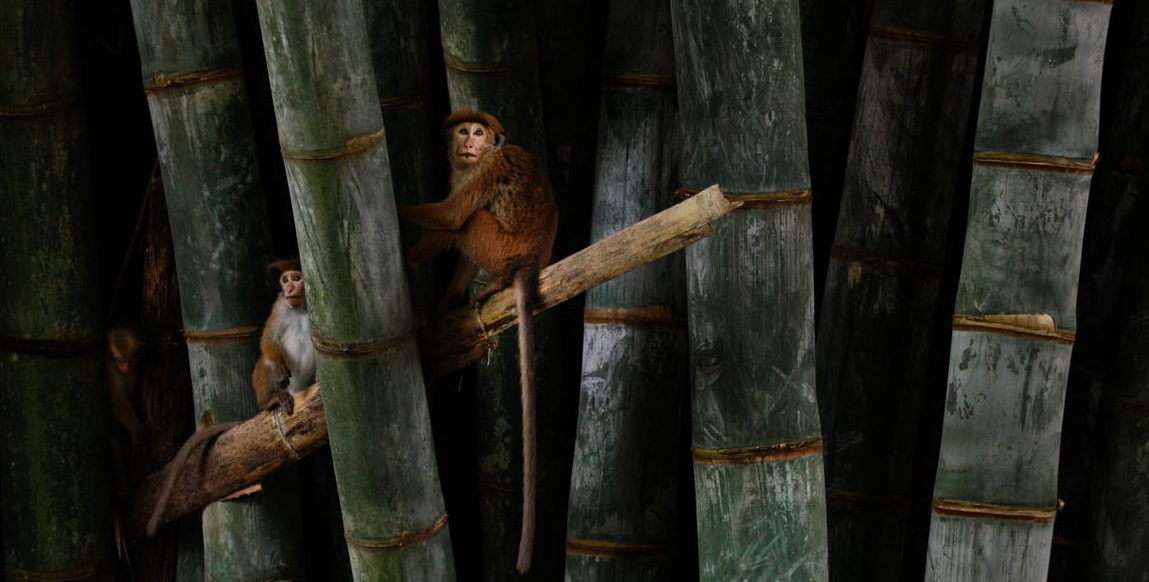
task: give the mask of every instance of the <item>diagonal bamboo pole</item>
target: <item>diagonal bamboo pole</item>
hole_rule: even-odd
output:
[[[295,415],[263,412],[220,436],[206,452],[198,451],[188,458],[187,467],[202,467],[201,472],[185,471],[176,482],[163,524],[253,484],[283,467],[293,463],[328,442],[322,394],[317,384],[295,396]],[[538,312],[554,307],[610,279],[683,248],[711,234],[715,222],[741,204],[727,200],[718,187],[714,186],[660,213],[635,224],[545,269],[540,277]],[[446,375],[479,359],[491,342],[487,339],[517,323],[510,289],[494,295],[475,310],[460,307],[424,327],[419,334],[427,380]],[[153,507],[168,465],[145,479],[125,510],[125,536],[132,541],[139,537]]]

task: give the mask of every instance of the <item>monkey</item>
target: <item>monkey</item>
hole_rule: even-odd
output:
[[[314,383],[316,378],[316,360],[314,347],[310,339],[310,330],[303,273],[298,259],[274,261],[268,268],[280,271],[279,282],[281,291],[274,304],[263,330],[260,343],[261,355],[252,374],[252,380],[258,406],[265,411],[279,406],[289,415],[294,413],[294,402],[292,395]]]
[[[487,113],[467,108],[451,113],[442,124],[451,171],[449,195],[442,202],[398,206],[399,216],[423,228],[422,236],[407,252],[407,263],[413,267],[441,252],[453,249],[460,252],[460,260],[440,307],[451,307],[460,300],[480,267],[494,276],[469,302],[472,308],[500,289],[513,285],[519,323],[520,371],[523,443],[523,511],[517,568],[521,574],[529,571],[533,548],[535,508],[535,446],[533,313],[538,287],[538,273],[549,263],[558,226],[558,215],[551,186],[538,160],[517,145],[504,145],[505,133],[499,121]]]
[[[128,465],[129,451],[137,448],[143,440],[144,426],[133,404],[139,385],[138,367],[146,347],[141,331],[133,322],[119,321],[112,325],[107,332],[107,356],[106,363],[107,391],[112,417],[127,431],[129,449],[125,450],[120,434],[113,434],[111,442],[113,467],[117,495],[122,498],[128,495]]]

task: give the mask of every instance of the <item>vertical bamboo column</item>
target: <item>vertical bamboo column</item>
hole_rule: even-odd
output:
[[[687,249],[693,421],[693,449],[701,578],[705,581],[756,580],[826,580],[828,567],[822,444],[815,392],[812,249],[801,51],[797,0],[764,3],[741,0],[700,3],[672,0],[680,114],[685,138],[682,169],[684,187],[696,190],[715,182],[744,206],[717,225],[713,235]]]
[[[230,0],[168,3],[133,1],[133,15],[143,74],[165,185],[181,291],[184,326],[192,372],[197,429],[222,421],[243,421],[258,412],[249,377],[258,354],[258,338],[270,305],[266,271],[271,241],[231,4]],[[204,510],[204,580],[291,579],[304,575],[302,530],[298,507],[298,484],[293,470],[267,480],[261,493],[211,505]]]
[[[0,486],[4,579],[114,581],[107,398],[104,384],[103,341],[89,176],[73,2],[8,0],[0,4],[0,115],[0,323]]]
[[[678,252],[589,290],[586,295],[582,385],[568,515],[566,581],[664,581],[673,579],[676,565],[677,501],[679,409],[687,387],[684,256]],[[598,160],[591,239],[595,242],[672,205],[678,180],[679,133],[674,78],[674,53],[668,0],[625,0],[612,3],[609,12],[600,107]]]
[[[954,319],[942,442],[935,486],[926,575],[927,581],[1008,580],[1020,582],[1046,580],[1057,502],[1057,465],[1066,380],[1076,325],[1075,313],[1082,231],[1097,142],[1100,77],[1110,6],[1099,2],[1064,0],[1035,4],[1017,0],[994,2],[975,146],[968,227]]]
[[[507,140],[534,154],[546,168],[546,140],[544,135],[533,2],[522,0],[509,2],[488,0],[439,0],[441,38],[451,109],[469,107],[493,114],[507,130]],[[516,578],[515,563],[520,536],[522,497],[522,454],[520,393],[517,331],[511,330],[496,336],[498,346],[475,368],[483,579],[499,581]],[[552,344],[555,317],[552,312],[535,318],[537,398],[536,402],[537,434],[536,537],[531,569],[524,578],[530,580],[548,580],[560,577],[563,561],[564,518],[569,477],[564,459],[569,458],[569,450],[556,449],[554,431],[560,423],[549,421],[563,392],[556,346]]]
[[[446,515],[439,487],[425,393],[401,251],[383,123],[372,68],[362,1],[350,0],[314,3],[283,3],[261,0],[258,7],[283,157],[289,183],[303,266],[308,274],[308,303],[331,448],[354,580],[454,580],[454,572]]]
[[[834,580],[897,580],[900,569],[921,406],[946,246],[951,205],[959,180],[976,82],[986,4],[984,0],[941,0],[924,4],[910,0],[877,0],[871,20],[841,206],[822,305],[817,343],[818,396],[825,439],[831,575]]]
[[[442,152],[437,122],[434,118],[428,98],[428,71],[432,69],[429,57],[427,12],[429,0],[366,0],[366,15],[379,102],[388,136],[388,151],[395,199],[400,203],[430,202],[434,199],[432,170],[434,157]],[[412,300],[416,312],[428,312],[435,305],[431,265],[425,265],[411,276]]]
[[[1145,163],[1149,148],[1149,112],[1143,105],[1149,90],[1149,6],[1142,2],[1116,7],[1131,19],[1119,90],[1090,205],[1082,268],[1095,267],[1093,272],[1083,272],[1078,308],[1081,330],[1075,349],[1067,402],[1066,431],[1068,437],[1074,377],[1089,380],[1080,388],[1091,391],[1102,385],[1100,411],[1095,420],[1096,444],[1080,438],[1080,447],[1069,451],[1063,439],[1061,483],[1086,481],[1077,487],[1062,486],[1066,509],[1058,521],[1058,533],[1077,543],[1065,551],[1072,566],[1067,580],[1135,580],[1149,570],[1149,560],[1142,548],[1149,517],[1149,501],[1144,494],[1144,484],[1149,476],[1149,465],[1143,453],[1149,446],[1149,370],[1145,351],[1149,344],[1149,240],[1143,222],[1149,210],[1146,194]],[[1113,286],[1122,288],[1124,301],[1118,300]],[[1066,478],[1067,463],[1078,471]],[[1122,334],[1111,334],[1113,327],[1124,328]],[[1072,511],[1075,515],[1067,524],[1062,521]],[[1076,414],[1084,423],[1086,410]]]

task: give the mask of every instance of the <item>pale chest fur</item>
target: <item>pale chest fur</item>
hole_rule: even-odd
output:
[[[286,362],[291,373],[290,383],[288,387],[288,392],[293,394],[302,390],[315,382],[316,371],[315,351],[310,339],[310,330],[309,319],[305,310],[286,308],[282,313],[276,335],[285,355]]]

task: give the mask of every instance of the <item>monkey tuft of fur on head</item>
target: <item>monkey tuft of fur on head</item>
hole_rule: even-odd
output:
[[[289,259],[279,259],[272,262],[267,265],[268,270],[274,270],[280,273],[288,271],[302,271],[301,263],[298,258],[291,258]]]
[[[505,130],[499,121],[488,113],[467,108],[463,108],[452,113],[444,121],[442,127],[442,131],[445,141],[450,141],[452,130],[458,125],[462,123],[479,123],[485,127],[496,136],[496,145],[500,145],[505,136]]]

